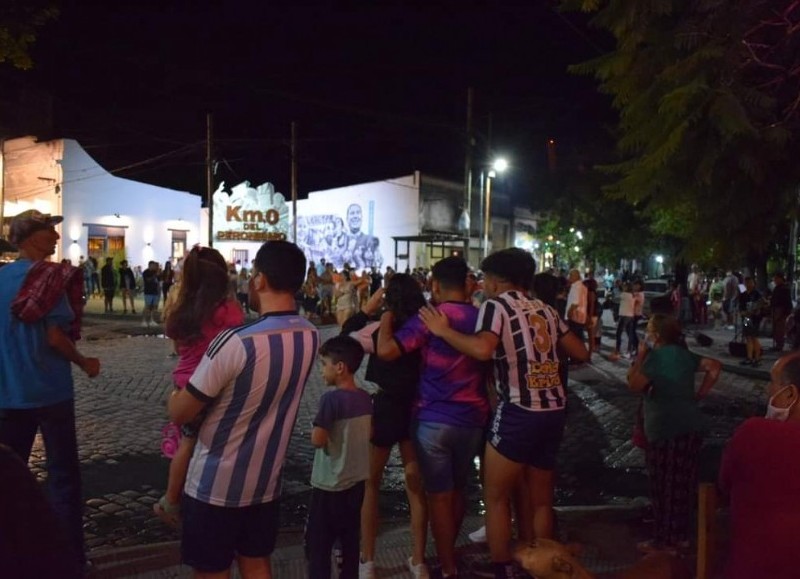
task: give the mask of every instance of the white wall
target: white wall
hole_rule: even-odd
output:
[[[151,259],[162,263],[170,257],[172,250],[172,230],[186,230],[186,249],[200,241],[200,197],[186,192],[178,191],[125,179],[112,175],[91,158],[75,140],[64,139],[62,202],[61,211],[65,218],[62,227],[62,251],[76,263],[79,255],[87,255],[87,233],[89,224],[117,227],[125,227],[126,254],[131,266],[144,265]]]
[[[371,252],[365,253],[359,249],[357,258],[347,248],[357,243],[368,243],[369,236],[378,239],[382,270],[388,265],[395,267],[395,256],[393,236],[419,235],[419,184],[417,174],[403,177],[309,193],[309,199],[298,201],[298,243],[304,250],[308,259],[317,261],[322,257],[335,262],[343,259],[360,268],[371,266]],[[348,210],[352,204],[361,207],[361,236],[350,231],[352,226],[357,224],[348,220]],[[332,231],[340,219],[345,229],[338,234]],[[412,245],[410,267],[415,265],[414,246]],[[342,246],[345,253],[335,249],[336,244]],[[405,268],[406,262],[402,260],[400,267]]]

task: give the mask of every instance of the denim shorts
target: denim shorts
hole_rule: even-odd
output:
[[[184,494],[181,500],[181,507],[183,519],[181,543],[182,562],[198,571],[210,573],[224,571],[230,567],[236,555],[256,558],[269,557],[274,549],[279,527],[279,504],[276,500],[262,504],[238,508],[214,506],[194,499]]]
[[[155,295],[151,294],[144,294],[144,301],[145,307],[152,308],[157,308],[160,300],[160,296],[156,294]]]
[[[500,454],[512,461],[544,470],[554,470],[558,449],[562,440],[566,417],[564,409],[549,411],[531,411],[500,401],[490,424],[488,441]]]
[[[417,421],[414,425],[414,441],[425,490],[430,493],[439,493],[462,489],[466,486],[474,460],[481,450],[485,432],[483,427],[463,427],[433,422]]]

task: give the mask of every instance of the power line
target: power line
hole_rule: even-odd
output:
[[[189,152],[193,148],[202,143],[202,140],[198,142],[140,161],[127,165],[107,170],[98,164],[92,167],[79,171],[79,173],[87,173],[91,171],[95,173],[69,179],[62,179],[60,185],[62,186],[100,177],[109,174],[113,175],[131,169],[154,163],[167,158],[180,154]],[[16,200],[37,196],[50,190],[54,186],[48,184],[27,189],[13,195]],[[24,150],[33,147],[26,147],[19,150]]]

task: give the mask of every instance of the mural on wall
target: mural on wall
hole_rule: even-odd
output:
[[[225,182],[221,183],[213,195],[213,222],[212,227],[214,239],[221,241],[253,241],[260,242],[277,239],[286,239],[289,229],[289,208],[283,195],[275,190],[271,183],[265,183],[253,188],[247,180],[231,188],[230,194],[225,191]]]
[[[380,248],[380,240],[373,234],[374,212],[374,202],[370,200],[367,206],[368,216],[366,233],[363,229],[364,221],[364,211],[360,203],[351,203],[347,208],[345,215],[323,214],[304,216],[299,216],[297,223],[297,244],[304,252],[308,260],[318,264],[322,259],[340,269],[346,264],[359,271],[372,268],[380,269],[383,264]]]

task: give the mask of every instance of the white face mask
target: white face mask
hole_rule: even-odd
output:
[[[791,386],[786,386],[777,392],[769,399],[767,409],[765,416],[766,418],[781,421],[786,421],[790,414],[792,408],[797,401],[797,397],[787,408],[780,408],[773,405],[773,402],[778,395]]]

